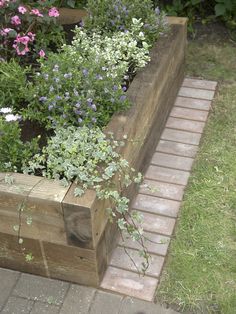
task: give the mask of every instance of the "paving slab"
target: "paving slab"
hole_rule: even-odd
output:
[[[165,128],[161,136],[162,141],[163,140],[166,140],[183,143],[186,144],[199,145],[201,136],[201,134],[197,133],[190,132],[178,130],[171,129],[169,128]]]
[[[158,152],[154,153],[150,163],[153,165],[161,166],[171,168],[180,170],[189,171],[191,170],[194,159],[192,158],[179,156],[175,156],[171,154],[161,153],[162,152]]]
[[[171,309],[166,309],[159,305],[148,302],[144,302],[140,300],[128,297],[127,297],[123,300],[121,309],[120,314],[174,314],[178,313]]]
[[[79,314],[77,313],[83,314],[87,314],[91,305],[91,303],[94,297],[96,290],[92,288],[88,287],[84,287],[79,285],[74,285],[73,283],[70,287],[68,292],[63,303],[61,310],[60,309],[60,314]]]
[[[167,253],[170,241],[170,237],[157,234],[149,232],[143,232],[144,241],[144,245],[148,252],[154,254],[165,256]],[[136,241],[134,241],[129,237],[127,237],[123,236],[125,237],[119,239],[119,245],[122,246],[139,250],[143,249],[140,243]]]
[[[17,281],[21,273],[9,270],[1,269],[0,269],[0,283],[1,281],[0,288],[0,312],[10,295],[12,290],[16,284]]]
[[[11,296],[8,300],[5,306],[1,312],[3,314],[30,314],[32,308],[34,303],[32,300],[30,300],[23,298]]]
[[[194,109],[200,110],[204,110],[209,111],[211,108],[211,101],[207,100],[191,98],[186,97],[182,97],[178,96],[176,99],[174,106],[175,107],[180,107]]]
[[[181,87],[179,91],[178,96],[188,97],[192,98],[208,100],[212,100],[214,97],[214,93],[216,92],[209,90],[200,89],[185,87]]]
[[[60,310],[60,307],[55,305],[52,305],[50,304],[37,301],[36,301],[33,306],[32,311],[31,309],[30,314],[58,314]]]
[[[120,313],[121,303],[124,297],[123,296],[110,293],[101,291],[97,291],[95,296],[91,307],[89,311],[89,314],[118,314]],[[79,313],[81,312],[76,312]]]
[[[28,274],[22,274],[15,287],[12,293],[15,296],[21,297],[33,300],[52,303],[55,305],[59,305],[63,303],[66,294],[70,284],[62,281],[45,278]]]
[[[217,83],[216,81],[210,81],[201,79],[189,78],[185,78],[183,82],[182,86],[186,87],[197,88],[211,90],[215,91],[214,90],[216,89]]]
[[[160,152],[167,153],[179,156],[188,157],[194,158],[196,156],[198,149],[198,147],[194,145],[180,143],[166,140],[160,140],[157,146],[156,151]]]
[[[142,263],[145,262],[144,258],[140,256],[139,251],[137,250],[126,248],[120,247],[118,247],[114,250],[110,263],[111,266],[118,267],[123,269],[132,271],[136,272],[140,272],[142,269]],[[145,273],[150,276],[155,277],[159,277],[164,263],[164,258],[165,257],[152,254],[150,254],[150,257],[149,266]],[[133,261],[135,261],[135,265],[134,263]]]
[[[155,180],[156,180],[157,177],[160,181],[169,183],[182,185],[184,186],[187,184],[189,176],[190,176],[190,172],[174,169],[168,168],[152,165],[150,165],[147,170],[145,174],[145,178]]]
[[[204,122],[206,121],[208,116],[208,112],[206,111],[191,109],[187,108],[183,108],[174,106],[170,114],[170,117],[172,117],[186,119],[193,121],[197,121]]]
[[[136,273],[117,268],[109,266],[106,272],[101,284],[101,288],[119,293],[124,295],[128,295],[148,301],[153,301],[153,300],[158,282],[158,279],[146,276],[143,276]]]
[[[205,125],[205,123],[198,121],[194,121],[181,118],[169,117],[166,124],[166,127],[174,129],[186,131],[198,133],[202,133]]]
[[[158,195],[158,189],[160,185],[159,182],[158,182],[151,180],[144,180],[141,186],[140,187],[139,193],[144,193],[142,194],[138,194],[134,202],[133,207],[134,209],[138,209],[138,210],[166,216],[173,217],[177,217],[180,205],[180,202],[178,201],[171,200],[158,197],[150,197]],[[145,194],[149,194],[150,195],[145,195]]]
[[[176,219],[167,217],[154,214],[152,214],[144,212],[140,212],[143,218],[142,222],[142,226],[145,231],[156,233],[163,235],[170,236],[172,235],[175,224],[175,220]]]

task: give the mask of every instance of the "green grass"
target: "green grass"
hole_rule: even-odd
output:
[[[166,302],[182,311],[186,310],[195,313],[213,313],[236,314],[236,47],[228,43],[224,45],[200,44],[193,42],[189,44],[188,52],[187,71],[188,75],[216,80],[220,82],[216,98],[213,104],[213,108],[205,130],[201,145],[185,195],[175,237],[172,241],[169,256],[160,287],[157,294],[160,301]]]

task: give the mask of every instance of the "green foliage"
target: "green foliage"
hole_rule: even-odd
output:
[[[181,0],[174,0],[170,2],[168,1],[161,1],[163,9],[167,12],[168,15],[181,16],[185,16],[189,18],[190,31],[193,27],[193,22],[200,19],[204,22],[214,18],[219,18],[225,22],[227,26],[232,28],[236,27],[236,0],[212,0],[208,1],[198,0],[191,0],[187,1]]]
[[[129,206],[129,200],[122,195],[122,191],[132,184],[133,182],[140,183],[142,178],[141,174],[136,174],[135,170],[129,166],[128,162],[119,155],[116,151],[117,147],[125,144],[115,140],[112,135],[108,137],[98,128],[88,128],[84,126],[79,128],[75,127],[61,128],[56,129],[55,136],[48,140],[48,145],[43,148],[42,154],[36,154],[24,169],[26,173],[40,173],[47,178],[52,179],[60,180],[63,185],[67,185],[71,182],[75,182],[77,186],[75,189],[75,196],[82,196],[87,189],[91,188],[95,190],[99,199],[107,200],[108,206],[107,210],[111,221],[116,218],[119,228],[127,233],[137,241],[141,241],[142,234],[142,230],[134,224],[132,222],[137,220],[139,222],[140,218],[136,213],[131,216],[131,222],[129,222],[127,217]],[[147,259],[148,256],[144,254]]]
[[[19,122],[15,121],[9,121],[11,122],[6,121],[4,116],[0,114],[0,172],[11,171],[17,172],[21,172],[23,164],[29,162],[33,155],[37,153],[39,149],[38,146],[38,141],[39,140],[35,139],[30,142],[23,143],[21,139],[21,129],[19,125]]]
[[[0,61],[0,100],[1,100],[0,104],[0,108],[5,107],[17,108],[19,109],[24,101],[27,90],[27,76],[30,72],[30,68],[22,68],[18,63],[18,62],[13,59],[10,62]]]
[[[120,32],[115,33],[110,37],[105,37],[96,32],[90,36],[87,32],[79,28],[76,29],[75,38],[71,45],[65,45],[60,54],[50,54],[47,60],[42,60],[40,72],[37,72],[28,94],[29,106],[25,112],[25,116],[39,121],[46,124],[47,128],[53,128],[59,125],[80,125],[96,124],[100,126],[105,126],[109,121],[113,113],[126,109],[130,104],[125,95],[126,85],[127,80],[135,73],[138,68],[144,67],[149,60],[149,45],[146,43],[144,34],[140,30],[142,25],[139,21],[134,19],[131,31],[126,33]]]
[[[92,30],[98,29],[104,32],[125,31],[131,28],[133,18],[141,19],[143,25],[142,30],[145,34],[149,43],[153,43],[166,29],[165,15],[159,11],[159,9],[154,10],[152,1],[150,0],[138,1],[140,0],[117,0],[113,1],[107,0],[88,0],[87,9],[89,16],[85,21],[85,28]]]

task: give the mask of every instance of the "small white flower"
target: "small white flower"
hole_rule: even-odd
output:
[[[1,108],[0,111],[0,113],[7,114],[12,112],[12,109],[8,107],[4,107],[6,108]]]
[[[16,115],[12,114],[8,114],[5,116],[5,120],[8,122],[16,121],[21,119],[21,116],[17,114]]]

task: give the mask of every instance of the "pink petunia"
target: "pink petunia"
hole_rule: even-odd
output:
[[[43,17],[43,16],[38,9],[32,9],[30,13],[35,15],[39,17]]]
[[[42,58],[46,57],[45,56],[45,54],[44,50],[41,49],[39,52],[39,56]]]
[[[7,36],[10,31],[14,31],[13,30],[12,28],[6,28],[1,30],[0,29],[0,34],[3,36]]]
[[[35,33],[29,32],[27,34],[30,39],[31,42],[35,40],[35,36],[37,35],[33,34]]]
[[[21,23],[21,18],[20,20],[19,16],[16,15],[12,17],[11,20],[11,24],[16,25],[20,25]]]
[[[56,10],[58,9],[54,7],[50,9],[48,13],[49,16],[52,17],[58,17],[60,15],[58,10]]]
[[[18,8],[18,12],[22,14],[24,14],[28,11],[27,10],[24,6],[19,6]]]

